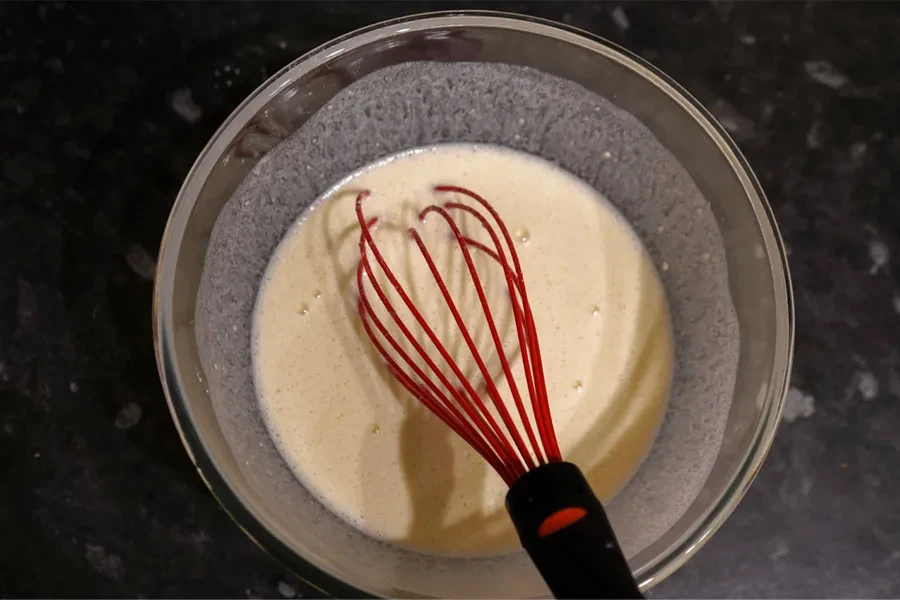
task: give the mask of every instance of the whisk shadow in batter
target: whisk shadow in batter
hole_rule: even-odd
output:
[[[453,492],[475,499],[482,498],[484,478],[495,475],[480,460],[470,461],[467,468],[479,471],[455,478],[454,452],[473,453],[450,429],[414,398],[383,367],[374,371],[391,391],[404,415],[400,431],[400,463],[412,509],[412,515],[404,538],[395,542],[417,549],[433,547],[438,543],[435,537],[456,539],[462,547],[507,547],[515,543],[514,533],[504,526],[507,516],[504,510],[475,515],[449,524],[446,510]],[[349,269],[340,257],[347,253],[358,253],[360,228],[354,224],[335,233],[330,227],[325,231],[332,268],[330,272],[342,294],[342,304],[328,306],[332,319],[351,321],[366,361],[380,366],[383,362],[369,342],[358,318],[355,265]],[[476,292],[467,280],[469,276],[457,251],[440,252],[442,272],[449,283],[462,314],[472,314],[471,308],[480,308]],[[468,378],[476,382],[481,378],[450,312],[445,310],[435,327]],[[513,362],[520,354],[515,342],[514,318],[508,301],[496,296],[506,290],[492,285],[494,311],[501,337]],[[488,368],[496,384],[502,379],[502,369],[485,319],[479,319],[468,328],[482,356],[488,357]],[[380,240],[395,238],[400,243],[409,243],[406,219],[379,221],[377,234]],[[321,207],[326,211],[325,224],[331,223],[330,213],[347,209],[360,190],[349,188],[339,192]],[[408,290],[418,306],[441,305],[443,301],[436,286],[412,285]],[[364,469],[364,477],[379,478],[384,466],[371,460],[368,444],[364,444],[360,460],[369,467]],[[405,260],[395,268],[407,282],[415,278],[413,262],[418,255],[416,251],[403,254]],[[487,270],[497,268],[486,256],[474,256],[478,269]],[[364,432],[364,439],[370,440],[379,433],[378,418],[374,410],[371,431]],[[414,328],[417,339],[426,348],[430,345],[422,328]],[[410,203],[403,206],[404,216],[416,215],[419,209]],[[345,357],[353,357],[355,348],[345,348]],[[390,286],[379,276],[382,287],[390,293]],[[363,490],[378,489],[363,481]],[[365,365],[360,364],[359,372],[367,372]],[[458,489],[464,481],[467,489]],[[455,243],[448,235],[447,244]],[[490,539],[497,529],[496,539]],[[364,502],[365,507],[375,502]]]

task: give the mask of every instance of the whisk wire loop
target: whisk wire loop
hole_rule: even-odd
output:
[[[373,231],[378,219],[365,217],[362,205],[371,192],[363,191],[356,197],[356,212],[361,231],[359,240],[360,258],[357,270],[358,309],[363,327],[390,374],[412,395],[444,422],[488,462],[507,484],[511,484],[534,466],[562,460],[551,418],[535,325],[514,243],[508,229],[493,207],[482,197],[463,187],[443,185],[434,187],[435,193],[451,193],[472,199],[489,214],[490,219],[477,208],[456,199],[427,207],[418,214],[420,222],[433,213],[445,221],[463,257],[468,274],[475,290],[518,417],[525,432],[526,444],[489,370],[431,253],[415,227],[408,232],[422,256],[484,381],[484,389],[503,425],[499,424],[472,383],[418,308],[390,267],[375,241]],[[471,252],[472,247],[484,254],[502,269],[509,297],[532,415],[527,410],[488,300],[486,292]],[[375,272],[376,265],[459,384],[454,385],[397,311]],[[394,336],[374,310],[366,287],[371,289],[414,352],[412,357]],[[458,224],[454,211],[473,216],[490,238],[490,246],[471,237]],[[491,220],[495,222],[503,238],[502,242]],[[540,443],[530,422],[533,417]]]

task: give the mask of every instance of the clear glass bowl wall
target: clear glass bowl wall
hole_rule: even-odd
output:
[[[204,481],[237,523],[265,549],[312,584],[333,595],[420,596],[399,568],[396,577],[375,576],[355,561],[353,545],[339,535],[330,540],[311,540],[266,500],[266,490],[255,490],[243,475],[219,428],[203,379],[193,329],[196,294],[210,233],[220,210],[249,170],[277,143],[298,129],[308,117],[348,84],[382,67],[418,60],[502,62],[529,66],[576,82],[601,95],[637,117],[684,166],[712,206],[726,248],[730,286],[741,329],[740,363],[726,432],[716,463],[701,492],[676,524],[630,561],[642,588],[647,589],[681,566],[727,518],[746,490],[768,450],[779,419],[789,377],[793,335],[793,308],[784,250],[771,213],[759,185],[740,153],[714,119],[679,86],[648,64],[609,43],[572,28],[534,19],[496,13],[450,13],[403,18],[354,32],[317,49],[284,68],[248,97],[215,134],[189,173],[172,211],[160,253],[154,301],[155,342],[161,378],[179,432]],[[484,582],[459,590],[435,587],[423,595],[540,595],[540,583],[520,588],[507,581],[491,581],[487,571]]]

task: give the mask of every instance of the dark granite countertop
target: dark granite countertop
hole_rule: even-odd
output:
[[[246,538],[212,499],[190,463],[172,425],[157,377],[151,339],[150,303],[154,257],[170,206],[193,159],[225,116],[268,75],[314,45],[361,25],[402,14],[449,7],[430,2],[379,4],[273,4],[0,4],[0,364],[0,596],[288,597],[313,593]],[[738,141],[767,190],[790,253],[797,312],[796,361],[787,410],[772,451],[751,490],[730,519],[696,557],[652,593],[657,597],[895,597],[900,595],[900,193],[895,169],[900,162],[900,130],[895,112],[900,104],[900,3],[721,3],[503,3],[493,8],[537,14],[583,27],[623,45],[660,66],[711,108]]]

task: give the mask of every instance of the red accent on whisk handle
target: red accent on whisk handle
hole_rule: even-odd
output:
[[[524,475],[514,482],[506,496],[506,505],[524,547],[555,597],[560,598],[643,598],[615,536],[602,505],[578,467],[572,463],[560,462],[540,466]]]

